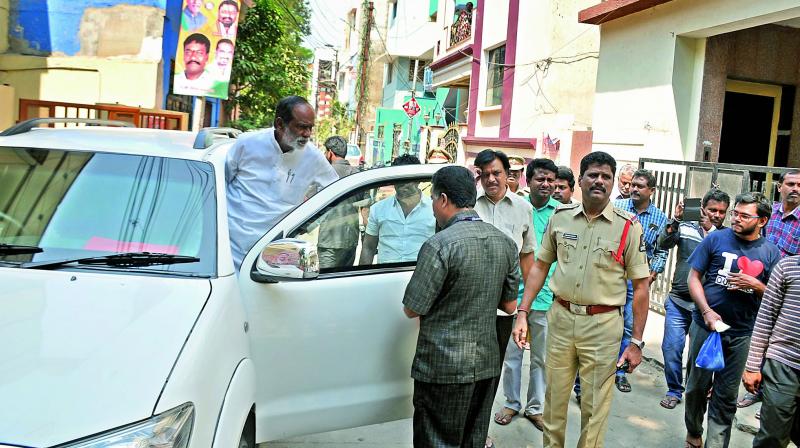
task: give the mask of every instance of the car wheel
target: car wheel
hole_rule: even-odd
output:
[[[244,426],[238,447],[241,448],[256,448],[255,437],[255,418],[253,413],[251,412]]]

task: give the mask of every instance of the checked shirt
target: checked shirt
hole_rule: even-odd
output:
[[[519,256],[515,242],[491,224],[480,221],[476,213],[471,210],[458,214],[441,230],[423,244],[418,256],[416,268],[406,289],[403,304],[420,315],[420,327],[415,357],[412,366],[411,376],[416,380],[431,383],[470,383],[499,376],[502,361],[496,335],[496,310],[501,302],[516,300],[518,280]]]
[[[780,201],[773,204],[773,211],[770,219],[766,227],[766,236],[768,240],[780,248],[781,257],[797,255],[800,248],[800,207],[795,208],[791,213],[785,214],[783,210],[783,205]]]
[[[614,200],[614,206],[635,215],[642,226],[644,234],[643,238],[646,246],[646,252],[651,272],[663,273],[667,261],[668,251],[664,250],[658,248],[657,241],[658,236],[661,230],[667,223],[667,216],[651,202],[646,210],[638,214],[631,199]]]

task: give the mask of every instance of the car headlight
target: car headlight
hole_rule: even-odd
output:
[[[90,438],[60,446],[59,448],[95,448],[99,447],[110,448],[184,448],[188,447],[193,425],[194,415],[194,406],[190,403],[186,403],[149,419],[97,435]]]

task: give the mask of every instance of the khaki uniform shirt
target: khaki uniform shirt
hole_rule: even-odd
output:
[[[625,224],[633,215],[615,208],[610,201],[601,214],[592,220],[588,219],[581,204],[561,205],[550,221],[537,256],[539,260],[549,263],[558,262],[549,285],[555,296],[579,305],[597,305],[624,306],[626,297],[626,279],[641,279],[649,276],[649,271],[641,226],[637,221],[630,226],[623,252],[624,266],[613,258],[618,249]]]
[[[474,209],[483,221],[493,225],[511,238],[516,244],[519,253],[532,253],[536,248],[536,238],[533,226],[532,213],[533,207],[525,198],[514,193],[507,188],[505,195],[498,203],[493,203],[485,194],[484,190],[479,190],[478,195]]]

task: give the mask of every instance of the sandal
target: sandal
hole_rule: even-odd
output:
[[[702,438],[699,438],[697,444],[694,443],[688,440],[685,440],[685,443],[684,448],[702,448],[703,445]]]
[[[669,409],[673,409],[682,401],[676,397],[675,396],[667,395],[665,398],[660,401],[660,405],[664,408]]]
[[[516,411],[506,407],[505,407],[500,411],[494,414],[494,419],[495,423],[499,424],[504,426],[509,424],[512,420],[514,416],[518,415],[518,411]]]
[[[756,403],[761,401],[762,399],[760,394],[754,394],[747,392],[743,398],[739,400],[736,404],[738,408],[743,408],[748,407]]]

